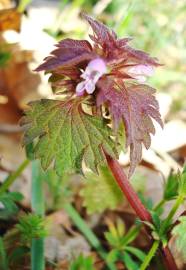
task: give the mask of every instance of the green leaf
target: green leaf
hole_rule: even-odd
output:
[[[151,211],[151,215],[152,217],[153,223],[157,231],[159,231],[161,226],[161,221],[158,215],[155,211]]]
[[[112,247],[113,247],[117,248],[118,244],[118,239],[110,232],[105,232],[104,234],[106,239]]]
[[[124,262],[127,269],[128,270],[139,270],[139,266],[131,257],[127,252],[124,252],[122,259]]]
[[[118,260],[120,253],[121,252],[115,249],[113,249],[108,253],[107,260],[109,262],[114,263]]]
[[[22,200],[23,200],[24,196],[19,192],[9,192],[8,195],[11,200],[12,198],[12,201],[18,202]]]
[[[84,159],[86,165],[96,173],[98,164],[102,164],[106,161],[101,147],[112,156],[115,156],[115,149],[114,144],[110,137],[112,135],[111,130],[106,124],[102,118],[98,116],[91,116],[83,111],[79,101],[71,100],[67,102],[54,100],[48,100],[46,99],[30,103],[30,110],[27,111],[25,117],[23,117],[21,124],[25,125],[26,131],[24,137],[24,143],[26,144],[30,143],[37,138],[39,139],[34,148],[35,158],[41,159],[41,166],[46,170],[53,163],[57,174],[62,175],[66,173],[82,173],[82,160]]]
[[[164,186],[164,192],[163,196],[164,200],[170,200],[175,199],[175,198],[178,194],[178,180],[177,175],[171,173],[168,178]]]
[[[138,235],[140,230],[140,226],[132,226],[128,231],[122,240],[122,242],[121,240],[123,246],[127,245],[133,241]]]
[[[116,183],[114,178],[108,168],[104,166],[100,166],[98,171],[99,175],[92,173],[91,172],[86,174],[86,178],[84,182],[84,186],[81,191],[80,194],[83,198],[83,203],[86,208],[87,208],[87,212],[90,214],[97,212],[102,212],[107,209],[112,209],[116,208],[116,206],[122,202],[123,202],[123,196],[121,191]]]
[[[21,235],[23,242],[29,242],[33,239],[36,239],[43,238],[47,235],[47,231],[46,227],[45,220],[44,218],[39,216],[35,214],[29,214],[21,217],[19,221],[19,224],[16,225],[16,227],[19,231],[21,234]]]
[[[178,175],[179,179],[179,183],[178,192],[180,196],[185,197],[186,197],[186,173],[183,173]]]
[[[146,254],[144,252],[137,248],[129,246],[128,246],[124,249],[127,251],[134,255],[134,256],[143,262],[146,256]]]
[[[8,62],[9,61],[11,57],[11,53],[9,52],[4,52],[0,51],[0,68],[1,68],[5,67]]]
[[[175,237],[176,235],[176,245],[178,250],[182,255],[185,262],[186,262],[186,248],[185,250],[186,244],[186,216],[183,216],[179,218],[179,222],[181,222],[173,228],[172,233]]]
[[[95,268],[93,266],[93,259],[90,257],[84,257],[83,255],[79,255],[81,256],[78,256],[70,266],[70,269],[68,270],[95,270]]]
[[[0,195],[0,201],[2,205],[0,209],[0,218],[3,219],[7,219],[14,215],[18,212],[18,208],[16,204],[16,202],[21,201],[23,199],[23,195],[21,193],[17,192],[6,192]]]

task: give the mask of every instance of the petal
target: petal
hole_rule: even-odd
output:
[[[97,72],[92,80],[95,85],[99,79],[99,78],[103,75],[101,74],[98,72]]]
[[[97,71],[102,75],[106,73],[107,69],[106,64],[103,59],[99,58],[97,58],[89,62],[88,67],[87,65],[87,69],[89,69]]]
[[[84,94],[85,88],[85,81],[81,81],[83,82],[78,83],[76,87],[76,92],[78,96],[80,96]]]
[[[87,81],[87,82],[85,86],[85,90],[86,88],[87,93],[92,94],[93,93],[95,89],[95,85],[93,81],[91,80]]]
[[[140,83],[144,83],[146,81],[146,77],[145,76],[137,75],[136,76],[132,76]]]
[[[87,66],[85,70],[81,75],[82,78],[86,80],[86,79],[90,78],[91,74],[92,71],[90,67]]]

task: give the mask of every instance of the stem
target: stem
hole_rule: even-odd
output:
[[[184,199],[182,196],[178,196],[178,197],[175,202],[175,203],[172,208],[170,212],[162,225],[162,231],[164,231],[169,225],[172,221],[172,220],[180,205],[183,203]]]
[[[152,222],[152,220],[151,215],[142,203],[137,194],[134,190],[127,178],[127,177],[124,172],[118,161],[113,159],[113,158],[106,154],[105,153],[107,161],[107,162],[117,182],[125,196],[128,200],[132,208],[133,208],[137,215],[141,220],[141,221],[145,221]]]
[[[0,264],[1,270],[7,270],[9,269],[8,265],[8,261],[7,257],[8,258],[7,254],[5,250],[3,239],[4,238],[0,237]]]
[[[74,207],[70,204],[65,204],[64,207],[65,210],[76,226],[79,230],[79,231],[83,233],[83,234],[89,242],[93,248],[95,248],[98,252],[100,256],[104,259],[107,265],[110,270],[116,270],[116,268],[114,264],[107,262],[107,254],[105,250],[103,248],[99,240],[89,227],[87,225],[79,214]]]
[[[164,205],[166,201],[163,199],[154,207],[154,209],[152,210],[156,211]]]
[[[131,206],[134,210],[139,218],[143,221],[152,222],[152,218],[150,213],[149,212],[145,207],[140,200],[138,196],[129,182],[123,170],[118,161],[114,159],[106,153],[105,154],[108,165],[114,176],[125,197],[127,198]],[[168,270],[178,270],[178,269],[175,262],[173,257],[167,245],[165,248],[162,248],[163,257]]]
[[[28,165],[30,161],[26,159],[26,160],[22,162],[22,164],[18,167],[16,171],[9,175],[5,180],[0,187],[0,195],[4,193],[4,192],[8,190],[8,189],[17,178],[18,177],[20,176],[23,171]]]
[[[37,160],[33,161],[32,162],[32,196],[31,200],[32,208],[33,212],[40,216],[44,216],[44,201],[43,186],[43,182],[40,164]],[[45,266],[44,253],[44,241],[43,237],[38,239],[32,239],[31,250],[31,264],[32,270],[44,270]]]
[[[178,269],[173,256],[168,246],[162,248],[162,253],[164,261],[164,263],[167,269],[175,270],[179,270]]]
[[[149,265],[157,250],[159,246],[159,241],[154,241],[154,242],[150,250],[144,260],[144,261],[140,267],[140,270],[145,270]]]
[[[165,219],[169,222],[171,222],[172,219],[180,206],[183,202],[184,201],[184,197],[182,196],[178,196],[178,198],[177,198],[175,203],[172,208],[167,218]]]
[[[32,239],[31,248],[31,264],[32,270],[44,270],[44,239],[42,238],[38,239]]]

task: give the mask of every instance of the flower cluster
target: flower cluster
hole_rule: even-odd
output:
[[[84,40],[64,39],[57,44],[55,49],[36,70],[41,71],[43,70],[52,74],[50,80],[52,84],[54,91],[60,94],[67,94],[65,98],[80,98],[88,95],[95,101],[96,109],[103,106],[107,108],[114,126],[116,130],[121,122],[124,124],[126,135],[126,147],[130,146],[130,153],[131,163],[129,175],[133,173],[134,169],[141,159],[142,149],[142,144],[148,149],[151,141],[150,134],[155,134],[152,118],[155,119],[162,127],[162,122],[160,117],[158,104],[154,96],[155,90],[144,83],[148,77],[153,75],[155,67],[159,65],[157,59],[150,57],[147,53],[133,48],[128,45],[131,38],[118,38],[115,32],[111,30],[101,23],[84,14],[81,15],[90,25],[93,31],[93,35],[90,35],[91,42]]]

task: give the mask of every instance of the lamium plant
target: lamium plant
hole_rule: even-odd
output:
[[[130,184],[129,180],[141,158],[143,144],[147,150],[151,143],[151,134],[155,134],[154,120],[163,126],[159,111],[159,106],[155,96],[155,90],[145,83],[147,78],[153,75],[154,69],[160,65],[157,59],[151,57],[145,52],[132,48],[129,44],[131,38],[118,38],[115,32],[96,20],[83,13],[81,17],[88,22],[94,32],[90,36],[90,42],[86,40],[64,39],[57,44],[55,49],[35,71],[44,71],[50,74],[49,80],[56,99],[47,99],[31,102],[30,107],[26,112],[21,122],[25,129],[24,144],[34,143],[35,158],[41,160],[41,164],[44,170],[52,167],[60,177],[65,174],[79,173],[83,175],[85,166],[94,172],[99,173],[98,166],[107,164],[119,186],[138,216],[145,225],[150,237],[154,218],[142,203]],[[117,160],[123,143],[120,137],[121,131],[125,131],[125,147],[130,149],[130,165],[128,179]],[[177,269],[172,255],[167,245],[162,245],[160,240],[155,240],[151,252],[155,252],[160,246],[167,269]],[[149,254],[146,263],[148,267]],[[139,269],[146,269],[144,265]]]

